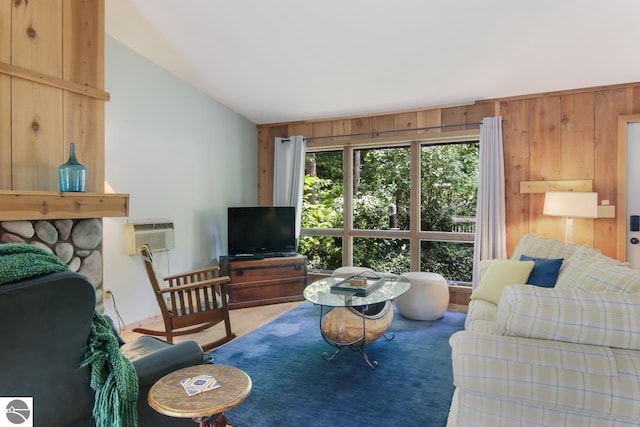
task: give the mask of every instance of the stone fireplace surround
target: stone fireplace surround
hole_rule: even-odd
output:
[[[100,313],[104,312],[102,243],[103,239],[103,217],[127,217],[129,210],[129,195],[113,193],[63,193],[46,191],[0,190],[0,244],[15,242],[32,244],[49,250],[69,266],[70,270],[83,274],[90,279],[96,291],[96,308]]]
[[[30,220],[0,221],[0,243],[26,243],[43,248],[54,254],[66,264],[73,271],[84,275],[90,279],[96,290],[96,308],[103,313],[103,297],[102,244],[103,230],[101,218],[86,219]]]

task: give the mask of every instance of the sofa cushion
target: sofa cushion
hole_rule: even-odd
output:
[[[506,286],[513,284],[525,284],[534,266],[534,261],[496,260],[494,260],[484,274],[478,286],[471,295],[471,299],[480,299],[497,304],[500,299],[502,289]]]
[[[526,283],[532,285],[550,288],[555,286],[559,273],[561,267],[563,262],[563,258],[540,258],[530,257],[526,255],[520,255],[520,261],[534,261],[534,266]]]
[[[600,254],[594,250],[582,248],[565,261],[555,287],[562,289],[572,289],[603,292],[626,292],[635,293],[640,291],[640,270],[632,269],[626,264]]]
[[[640,294],[634,294],[615,292],[592,292],[576,290],[543,288],[521,285],[514,285],[504,289],[497,309],[496,326],[498,334],[511,336],[576,343],[636,350],[640,350]]]
[[[581,246],[565,243],[561,241],[544,238],[529,234],[525,234],[520,239],[511,257],[514,260],[519,260],[522,255],[537,258],[563,258],[565,260],[575,253]]]
[[[575,256],[577,260],[578,259],[585,257],[595,262],[602,262],[609,263],[613,265],[618,266],[630,267],[630,264],[627,262],[623,262],[613,258],[607,256],[601,253],[600,249],[592,248],[585,245],[578,248],[571,257]]]

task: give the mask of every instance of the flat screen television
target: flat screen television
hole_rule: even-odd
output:
[[[228,207],[228,255],[233,258],[258,258],[295,255],[296,249],[295,224],[295,207],[282,207]]]

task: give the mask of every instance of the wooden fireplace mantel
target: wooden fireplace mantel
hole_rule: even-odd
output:
[[[101,193],[66,193],[42,191],[0,190],[0,221],[51,219],[74,219],[112,217],[123,217],[128,216],[129,206],[129,194]]]

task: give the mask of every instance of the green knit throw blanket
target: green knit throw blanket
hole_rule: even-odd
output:
[[[88,340],[85,359],[81,366],[90,365],[91,377],[90,385],[96,391],[93,412],[97,427],[137,427],[137,411],[138,381],[135,369],[129,360],[125,358],[119,350],[118,340],[104,317],[94,310],[90,336]],[[30,244],[14,243],[0,244],[0,285],[46,274],[69,271],[68,266],[52,253],[42,248]]]
[[[91,386],[95,391],[95,399],[93,413],[97,427],[132,427],[137,426],[137,414],[138,382],[136,371],[130,361],[123,356],[119,349],[119,343],[110,326],[100,313],[94,312],[87,354],[83,366],[91,364]]]
[[[5,244],[0,244],[0,284],[8,283],[45,274],[67,271],[70,269],[60,259],[50,252],[42,248],[33,245],[17,243],[9,243]]]

